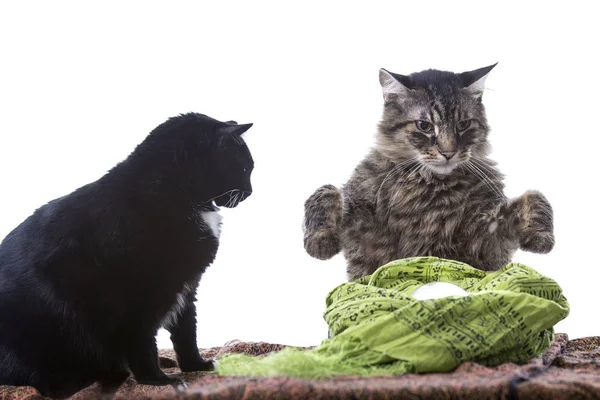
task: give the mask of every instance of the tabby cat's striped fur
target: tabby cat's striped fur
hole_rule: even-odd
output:
[[[510,201],[503,193],[503,177],[489,158],[488,129],[482,98],[485,78],[495,65],[459,74],[435,70],[428,70],[406,76],[379,70],[385,103],[382,120],[379,125],[376,145],[356,168],[351,178],[340,190],[331,185],[322,186],[305,202],[304,243],[306,251],[315,258],[328,259],[342,251],[348,263],[348,278],[352,280],[369,274],[379,267],[395,259],[416,256],[434,256],[462,261],[482,270],[495,270],[508,263],[518,248],[537,253],[548,253],[554,245],[552,208],[544,196],[536,191],[529,191]]]

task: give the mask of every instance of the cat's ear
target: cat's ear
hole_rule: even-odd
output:
[[[411,82],[409,77],[403,75],[392,73],[382,68],[379,71],[379,80],[382,87],[383,95],[385,101],[388,102],[394,97],[400,99],[408,97],[413,91],[411,87]]]
[[[253,126],[253,123],[243,124],[238,124],[233,121],[229,121],[226,125],[221,126],[217,129],[219,133],[225,136],[234,134],[240,136]],[[233,124],[229,123],[233,122]]]
[[[489,73],[497,64],[498,63],[485,67],[474,70],[461,73],[459,76],[462,82],[464,88],[466,88],[474,97],[481,98],[485,87],[485,81]]]

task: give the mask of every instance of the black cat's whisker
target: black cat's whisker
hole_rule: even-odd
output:
[[[227,191],[216,196],[214,196],[214,197],[204,201],[204,203],[209,203],[214,200],[229,193],[233,191],[235,191],[238,189],[233,189],[228,191]]]
[[[232,190],[229,194],[229,198],[226,204],[226,207],[231,207],[233,199],[233,197],[235,194],[234,190],[233,192]]]

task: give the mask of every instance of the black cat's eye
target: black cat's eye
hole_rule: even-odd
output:
[[[467,129],[471,124],[471,120],[463,120],[459,122],[458,121],[457,128],[458,132],[461,132]]]
[[[433,132],[433,124],[427,121],[419,120],[414,122],[417,128],[421,131],[425,133],[429,133]]]

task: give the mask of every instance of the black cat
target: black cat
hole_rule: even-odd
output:
[[[218,206],[235,207],[251,194],[252,157],[241,135],[253,125],[218,121],[202,114],[190,113],[169,119],[153,130],[130,155],[101,178],[39,208],[0,243],[0,384],[35,386],[44,395],[65,397],[97,380],[106,388],[116,388],[132,373],[139,384],[184,386],[179,378],[165,375],[159,366],[155,336],[161,326],[169,330],[181,371],[211,370],[214,365],[200,356],[196,342],[195,292],[202,274],[215,257],[219,242],[220,219]]]

